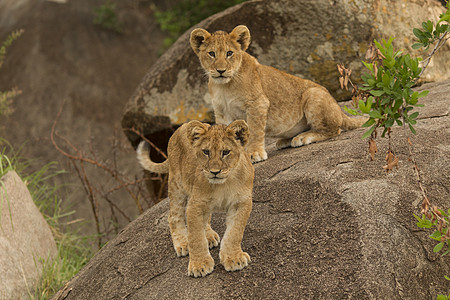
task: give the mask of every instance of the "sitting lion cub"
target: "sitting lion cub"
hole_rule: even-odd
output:
[[[211,213],[218,209],[227,211],[226,221],[227,227],[220,246],[220,261],[228,272],[243,269],[250,261],[250,256],[240,248],[245,227],[252,208],[252,191],[254,175],[254,169],[249,156],[243,148],[248,139],[248,128],[246,122],[242,120],[237,120],[228,125],[210,125],[196,121],[192,121],[183,125],[175,131],[169,141],[168,148],[168,159],[162,163],[153,163],[149,157],[149,145],[142,141],[137,148],[137,158],[144,169],[157,173],[169,173],[168,190],[170,202],[169,225],[174,247],[178,256],[190,255],[188,270],[188,274],[196,277],[205,276],[213,271],[214,261],[210,254],[208,249],[218,245],[220,240],[219,236],[210,226]]]
[[[257,162],[267,159],[264,142],[265,135],[278,138],[277,148],[296,147],[320,141],[339,135],[342,129],[347,130],[359,127],[367,120],[350,118],[343,113],[335,100],[325,88],[311,81],[288,74],[269,66],[262,65],[252,56],[245,52],[250,43],[250,33],[247,27],[240,24],[229,33],[219,31],[212,34],[203,29],[198,28],[191,31],[190,42],[192,48],[199,58],[202,66],[209,76],[209,91],[212,96],[212,103],[217,123],[228,124],[237,119],[243,119],[247,120],[250,132],[249,141],[247,148],[253,162]]]

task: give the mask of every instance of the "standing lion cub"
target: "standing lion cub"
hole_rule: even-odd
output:
[[[209,91],[212,96],[212,103],[217,123],[230,124],[233,120],[242,119],[247,120],[250,133],[247,149],[253,162],[257,162],[267,159],[264,141],[265,135],[278,138],[277,148],[296,147],[324,140],[340,134],[341,129],[348,130],[360,127],[366,120],[350,118],[343,113],[335,100],[324,87],[311,81],[302,79],[286,73],[269,66],[262,65],[252,56],[245,52],[250,43],[250,31],[245,25],[239,25],[229,33],[218,31],[211,34],[206,30],[198,28],[191,31],[190,42],[192,48],[199,58],[202,66],[209,76]]]
[[[222,240],[219,254],[221,262],[227,271],[233,271],[243,269],[250,261],[250,256],[240,248],[245,227],[252,208],[252,191],[254,176],[254,169],[249,156],[244,149],[248,139],[248,127],[244,120],[233,121],[230,125],[210,125],[196,121],[192,121],[183,125],[175,131],[169,141],[168,148],[168,159],[162,163],[153,163],[149,157],[149,145],[142,141],[137,148],[137,158],[144,169],[157,173],[169,173],[168,190],[170,202],[169,225],[174,247],[178,256],[184,256],[189,253],[189,259],[188,274],[195,277],[205,276],[213,271],[214,261],[210,254],[208,249],[218,245],[220,240],[219,236],[210,226],[211,213],[215,210],[223,210],[227,212],[226,221],[227,227]]]

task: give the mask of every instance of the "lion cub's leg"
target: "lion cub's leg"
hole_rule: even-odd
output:
[[[253,106],[250,106],[247,110],[247,121],[250,133],[249,138],[248,144],[246,145],[246,149],[251,158],[252,163],[254,163],[266,160],[268,157],[267,153],[265,150],[265,130],[267,121],[267,117],[269,105],[269,100],[262,96],[258,100],[252,102]]]
[[[220,241],[220,237],[211,227],[211,216],[210,214],[209,219],[206,229],[206,236],[208,243],[210,249],[218,246]]]
[[[316,132],[318,131],[311,130],[300,134],[291,139],[291,147],[298,147],[316,142],[320,142],[321,141],[326,140],[334,136],[336,136],[340,134],[340,129],[337,130],[335,134]]]
[[[305,100],[305,105],[304,112],[307,123],[311,128],[309,131],[303,132],[292,138],[291,143],[291,147],[297,147],[313,143],[314,142],[319,142],[339,135],[341,131],[340,127],[342,123],[342,112],[339,106],[334,99],[328,92],[328,91],[322,88],[311,88],[304,92],[303,96]]]
[[[247,253],[242,251],[241,244],[243,238],[244,230],[252,208],[251,195],[247,201],[238,203],[230,208],[227,213],[226,222],[227,227],[224,235],[222,241],[219,254],[221,263],[227,271],[231,271],[240,270],[247,266],[250,261],[250,257]]]
[[[293,145],[291,145],[292,141],[292,138],[287,138],[285,139],[281,139],[277,140],[276,145],[276,147],[278,150],[290,147]]]
[[[182,256],[186,256],[188,253],[188,234],[186,224],[186,216],[185,218],[186,205],[188,198],[186,194],[181,190],[177,188],[175,183],[173,184],[169,184],[169,189],[168,194],[170,201],[170,210],[168,220],[171,235],[173,243],[176,253],[178,257]]]
[[[189,201],[186,210],[186,216],[188,232],[189,261],[188,270],[188,275],[196,277],[202,277],[212,272],[214,268],[214,261],[209,251],[209,245],[206,236],[206,230],[211,214],[211,212],[204,201],[192,197]]]

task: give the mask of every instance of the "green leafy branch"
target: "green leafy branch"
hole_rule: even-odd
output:
[[[395,52],[392,44],[393,38],[391,38],[387,41],[383,40],[380,44],[376,39],[374,42],[377,48],[370,62],[362,62],[371,73],[362,75],[363,85],[360,89],[367,92],[370,95],[364,100],[360,99],[358,102],[358,107],[362,113],[369,115],[369,119],[362,127],[371,127],[364,133],[363,138],[371,136],[378,127],[383,127],[382,138],[386,133],[396,123],[400,126],[407,123],[412,133],[416,133],[414,128],[419,112],[412,112],[413,108],[424,105],[418,103],[418,99],[427,95],[429,91],[423,91],[419,93],[412,90],[415,80],[419,75],[421,71],[419,67],[419,58],[411,58],[409,54],[404,55],[399,51]]]
[[[17,39],[23,34],[24,30],[22,29],[18,30],[17,30],[11,33],[2,44],[0,47],[0,68],[1,68],[4,62],[5,56],[6,56],[7,48],[11,46],[13,42]]]
[[[11,102],[12,104],[12,99],[22,92],[16,88],[13,88],[12,90],[4,92],[0,90],[0,116],[7,116],[12,113]],[[11,33],[1,45],[0,48],[0,68],[2,67],[7,53],[7,48],[11,46],[13,42],[19,38],[23,34],[24,30],[20,29],[15,31]]]
[[[439,16],[441,17],[435,26],[431,20],[421,23],[422,29],[416,28],[412,30],[418,41],[412,45],[412,49],[419,49],[423,47],[428,50],[431,45],[435,44],[435,45],[431,53],[424,59],[423,63],[423,67],[422,71],[419,76],[420,77],[430,62],[432,57],[450,38],[450,3],[448,0],[446,5],[447,11]]]
[[[414,216],[417,220],[417,226],[420,228],[435,228],[435,230],[430,236],[430,238],[439,242],[433,249],[433,252],[437,253],[443,250],[442,256],[447,255],[450,251],[450,238],[449,221],[450,209],[446,212],[442,210],[435,206],[433,206],[430,208],[422,206],[422,218],[414,214]]]
[[[414,214],[414,216],[417,220],[417,226],[420,228],[435,229],[433,233],[428,237],[438,242],[433,249],[433,252],[437,253],[444,250],[442,256],[446,255],[450,253],[450,234],[449,223],[450,209],[446,212],[434,205],[432,205],[425,194],[421,209],[422,218]],[[447,11],[439,16],[440,18],[436,25],[430,20],[422,23],[422,30],[418,28],[414,28],[413,32],[419,41],[412,45],[412,49],[418,49],[424,47],[426,51],[429,49],[430,45],[435,44],[434,48],[424,61],[423,64],[423,69],[419,76],[421,76],[431,60],[432,56],[450,39],[450,1],[447,1],[446,5]],[[436,300],[450,300],[450,295],[438,295]],[[444,278],[450,281],[450,277],[444,275]],[[418,172],[417,164],[415,164],[415,170]],[[419,183],[421,186],[421,182],[419,179]]]
[[[375,141],[377,127],[384,127],[382,137],[387,133],[390,139],[391,128],[395,123],[400,126],[408,124],[409,128],[414,135],[416,133],[414,126],[419,113],[413,112],[414,108],[423,105],[418,103],[419,99],[427,95],[429,91],[416,92],[411,89],[422,75],[434,54],[450,39],[450,4],[447,0],[447,11],[442,15],[435,26],[430,20],[422,23],[422,29],[414,28],[413,33],[419,40],[411,47],[418,49],[424,47],[427,51],[431,45],[435,45],[432,51],[422,63],[420,68],[421,58],[413,58],[408,54],[404,55],[399,51],[394,51],[392,44],[393,39],[384,40],[380,43],[376,41],[369,48],[366,54],[366,62],[362,62],[370,72],[361,76],[364,83],[361,88],[355,87],[349,78],[351,71],[346,69],[343,65],[338,65],[341,87],[347,88],[348,81],[353,87],[352,96],[354,106],[360,110],[345,108],[345,110],[353,115],[362,114],[367,114],[370,119],[362,126],[370,128],[364,133],[363,138],[369,137],[369,150],[373,161],[375,152],[377,152]],[[438,242],[432,250],[437,253],[443,250],[443,255],[450,253],[450,235],[449,222],[450,208],[447,212],[430,203],[423,185],[418,166],[412,153],[412,144],[410,138],[408,137],[410,155],[409,160],[413,163],[419,186],[422,192],[423,198],[421,211],[422,217],[414,215],[417,220],[417,226],[421,228],[435,229],[430,238]],[[399,162],[391,149],[389,138],[389,151],[386,157],[387,165],[383,167],[388,171]],[[449,300],[450,296],[438,295],[437,300]],[[450,277],[445,276],[448,281]]]

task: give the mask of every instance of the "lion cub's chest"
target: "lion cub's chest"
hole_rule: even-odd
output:
[[[244,200],[241,194],[240,196],[237,192],[233,191],[232,187],[228,186],[226,184],[215,187],[210,196],[210,203],[212,211],[226,211],[232,206],[240,201]]]
[[[245,98],[240,95],[237,91],[233,91],[231,88],[223,87],[218,86],[213,89],[213,95],[212,102],[216,117],[216,122],[219,123],[230,124],[232,121],[241,119],[242,120],[246,120],[246,113],[244,104]]]

